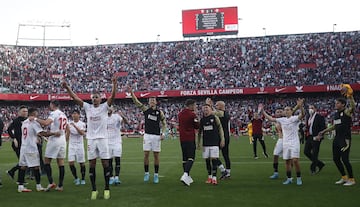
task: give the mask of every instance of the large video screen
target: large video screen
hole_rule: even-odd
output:
[[[183,37],[197,37],[201,36],[224,35],[236,35],[238,32],[238,20],[237,7],[227,7],[223,8],[210,8],[206,9],[186,10],[182,10],[182,15]]]

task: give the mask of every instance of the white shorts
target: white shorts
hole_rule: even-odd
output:
[[[146,134],[145,132],[143,139],[143,151],[147,151],[160,152],[161,150],[161,140],[160,135]]]
[[[87,152],[88,156],[88,160],[92,160],[97,158],[104,159],[110,159],[109,148],[108,143],[108,139],[106,138],[100,138],[98,139],[90,139],[87,141],[88,145]]]
[[[76,161],[78,163],[84,163],[85,161],[85,157],[84,146],[79,144],[74,144],[70,145],[69,143],[68,152],[68,160],[69,162],[73,162]]]
[[[217,146],[204,146],[203,148],[203,152],[202,154],[204,159],[209,158],[219,158],[219,147]]]
[[[45,155],[46,158],[50,158],[55,159],[59,158],[61,159],[65,159],[66,155],[66,142],[61,143],[55,142],[47,142],[46,146]]]
[[[26,166],[30,168],[31,167],[35,167],[40,166],[40,157],[38,152],[32,153],[26,153],[20,152],[19,162],[19,166]]]
[[[281,138],[282,139],[278,139],[274,148],[273,154],[274,156],[278,156],[282,157],[283,153],[283,139]]]
[[[288,146],[283,146],[283,159],[286,160],[292,159],[295,158],[300,158],[300,145],[296,146],[295,145],[292,145]]]
[[[109,147],[109,153],[111,158],[117,157],[121,157],[122,155],[122,145],[121,143],[118,143],[114,144],[110,144]]]

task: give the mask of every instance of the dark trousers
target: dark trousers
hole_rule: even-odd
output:
[[[333,145],[333,160],[341,175],[344,176],[346,175],[345,169],[346,167],[347,173],[348,171],[349,178],[353,178],[353,173],[352,166],[349,160],[350,149],[351,143],[348,149],[344,151],[340,150],[344,147],[344,144],[342,143],[337,142],[339,141],[334,140]]]
[[[225,139],[225,146],[221,149],[224,160],[225,161],[226,169],[231,169],[231,164],[229,154],[229,140],[230,142],[229,138],[227,139]]]
[[[316,167],[322,168],[324,165],[324,163],[318,159],[320,147],[321,141],[314,141],[312,136],[311,135],[306,137],[306,141],[304,149],[304,153],[309,159],[312,162],[310,166],[310,170],[313,172],[317,171],[316,170]]]
[[[182,163],[183,167],[183,171],[189,174],[191,169],[194,162],[196,151],[196,147],[195,140],[193,141],[182,141],[181,144],[182,154],[182,158],[183,162]]]
[[[253,152],[255,157],[257,157],[257,141],[259,140],[260,143],[262,147],[264,154],[267,155],[265,142],[264,141],[263,135],[261,134],[253,134]]]

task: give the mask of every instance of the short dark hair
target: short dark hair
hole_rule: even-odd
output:
[[[319,109],[317,104],[309,104],[309,106],[313,106],[315,109]]]
[[[276,107],[275,110],[275,111],[278,110],[284,110],[284,107],[278,106],[280,107]]]
[[[79,109],[75,109],[71,112],[74,113],[80,114],[80,110]]]
[[[28,110],[28,114],[31,115],[32,115],[36,112],[37,112],[39,111],[35,108],[29,108]]]
[[[57,100],[51,100],[50,103],[57,107],[61,106],[60,105],[60,102]]]
[[[341,103],[341,104],[346,105],[347,102],[346,99],[341,97],[342,98],[338,98],[335,100]]]
[[[185,106],[189,106],[195,104],[195,100],[191,99],[187,99],[185,102]]]
[[[24,105],[21,105],[19,108],[19,110],[24,109],[24,108],[27,109],[28,107]]]

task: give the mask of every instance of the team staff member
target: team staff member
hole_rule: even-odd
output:
[[[13,120],[13,121],[9,126],[7,130],[10,137],[13,139],[12,146],[13,149],[16,154],[17,158],[19,158],[20,153],[21,141],[22,135],[21,128],[23,121],[25,121],[27,119],[28,115],[28,109],[27,107],[22,105],[22,106],[19,107],[18,116],[18,117]],[[18,162],[14,167],[7,171],[5,172],[13,179],[14,179],[15,173],[19,168]]]
[[[349,156],[351,145],[351,132],[352,116],[354,112],[355,108],[355,102],[352,93],[352,89],[348,86],[349,87],[345,93],[350,105],[347,109],[346,105],[347,101],[343,98],[338,98],[335,103],[335,108],[337,111],[334,117],[334,125],[320,132],[318,139],[326,133],[330,131],[335,130],[335,137],[333,141],[333,159],[342,177],[334,184],[342,184],[345,186],[351,186],[356,184],[353,174],[352,166],[349,160]],[[344,164],[347,171],[348,177],[345,172]]]
[[[217,179],[216,175],[217,173],[217,169],[219,165],[219,142],[221,148],[225,146],[225,141],[224,134],[220,119],[216,116],[212,114],[212,109],[210,105],[206,104],[203,107],[203,116],[200,121],[200,125],[198,134],[197,147],[199,150],[202,140],[203,152],[203,157],[205,160],[208,173],[208,178],[206,183],[217,185]]]
[[[194,100],[190,99],[185,101],[185,108],[178,114],[180,142],[182,151],[182,157],[183,169],[184,173],[181,178],[180,181],[189,186],[193,181],[190,175],[190,171],[194,162],[195,156],[196,147],[195,140],[196,129],[199,129],[199,119],[195,113],[197,105]]]
[[[321,171],[321,170],[325,165],[322,161],[318,159],[319,154],[320,146],[322,139],[318,140],[314,139],[318,134],[318,133],[326,128],[325,123],[325,118],[318,113],[317,112],[317,107],[314,105],[309,105],[309,115],[306,126],[306,141],[304,149],[304,153],[310,160],[312,162],[310,166],[310,170],[312,175],[313,175]]]
[[[263,150],[263,154],[267,159],[268,157],[268,155],[266,151],[266,146],[264,141],[263,132],[263,120],[262,120],[257,112],[255,112],[254,115],[253,119],[251,120],[252,126],[252,130],[253,130],[252,134],[253,138],[253,148],[254,158],[257,159],[258,159],[257,152],[257,140],[259,140]]]
[[[150,177],[149,170],[149,157],[150,151],[153,151],[154,157],[154,176],[153,181],[155,184],[159,183],[159,178],[158,174],[159,170],[159,162],[160,164],[159,156],[161,149],[161,139],[163,141],[166,130],[166,122],[164,114],[161,110],[157,108],[157,101],[155,97],[150,97],[148,100],[149,107],[145,106],[139,101],[130,87],[129,86],[127,91],[131,93],[132,99],[136,106],[141,109],[144,114],[145,120],[145,132],[143,140],[144,162],[144,172],[145,170],[144,178],[144,182],[148,182]],[[162,126],[162,134],[160,131],[160,121]]]

